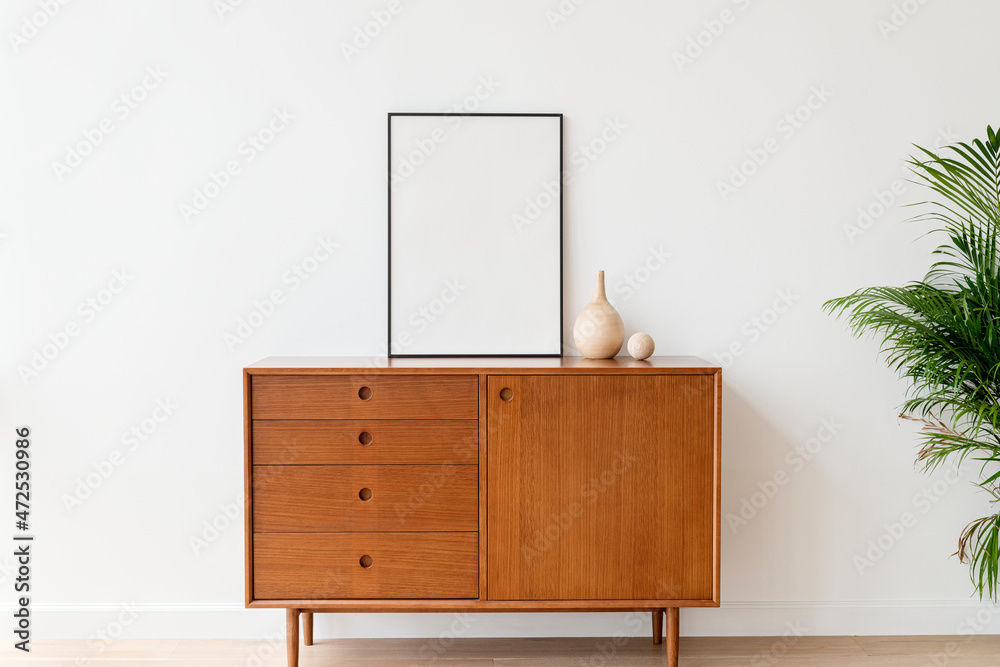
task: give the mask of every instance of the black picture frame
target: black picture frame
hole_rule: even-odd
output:
[[[464,358],[487,357],[561,357],[564,350],[563,304],[563,247],[564,201],[563,172],[564,168],[563,113],[447,113],[391,112],[387,114],[387,279],[387,356],[391,358]],[[472,351],[467,347],[459,351],[439,349],[429,351],[418,346],[411,350],[412,341],[403,346],[405,330],[401,333],[398,326],[394,330],[393,273],[394,192],[403,180],[400,174],[393,171],[394,149],[394,120],[417,119],[428,122],[462,123],[466,120],[491,119],[552,119],[557,121],[558,135],[558,168],[553,180],[558,190],[558,197],[552,197],[557,203],[558,209],[556,214],[558,226],[556,238],[555,266],[546,269],[557,273],[555,289],[557,295],[548,294],[545,298],[554,306],[548,316],[555,320],[555,343],[547,339],[544,348],[536,351],[529,349],[532,345],[523,341],[506,349],[495,340],[481,351]],[[447,324],[439,325],[438,333],[442,333]],[[551,186],[545,188],[551,197]]]

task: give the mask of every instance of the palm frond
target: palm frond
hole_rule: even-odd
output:
[[[854,336],[872,335],[882,340],[880,349],[888,365],[908,381],[908,396],[902,407],[903,416],[923,422],[923,444],[916,459],[930,472],[951,459],[960,465],[970,458],[981,462],[980,477],[987,475],[986,466],[1000,460],[1000,135],[988,125],[986,139],[957,143],[937,152],[916,146],[917,154],[908,160],[914,181],[933,191],[938,198],[918,204],[925,210],[910,221],[936,225],[930,232],[942,236],[924,279],[899,287],[869,287],[824,303],[825,311],[846,319]],[[1000,513],[971,522],[961,534],[958,553],[961,562],[969,564],[976,592],[997,601],[1000,561]],[[999,473],[986,476],[979,485],[991,494],[991,504],[1000,503],[997,488]]]

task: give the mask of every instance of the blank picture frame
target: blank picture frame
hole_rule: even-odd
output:
[[[563,170],[562,114],[474,114],[388,113],[388,357],[560,356],[562,352],[562,270]]]

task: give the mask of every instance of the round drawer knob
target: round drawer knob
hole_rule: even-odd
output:
[[[499,394],[501,400],[507,402],[511,401],[513,397],[513,393],[512,389],[504,387]]]
[[[361,489],[359,493],[359,497],[361,500],[366,502],[371,500],[373,496],[371,489],[366,487]]]
[[[361,445],[366,446],[370,445],[373,441],[373,435],[369,432],[365,431],[359,435],[358,439]]]
[[[359,399],[366,401],[371,399],[373,392],[371,388],[367,386],[364,386],[359,389],[358,393]]]
[[[372,567],[373,563],[373,559],[368,555],[364,555],[360,558],[359,562],[362,568],[368,569]]]

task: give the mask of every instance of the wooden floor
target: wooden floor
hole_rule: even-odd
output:
[[[300,663],[303,667],[327,666],[346,667],[408,667],[422,665],[445,667],[641,667],[665,664],[663,646],[656,646],[647,638],[459,639],[445,646],[440,640],[412,639],[319,640],[314,646],[301,648]],[[789,667],[850,667],[854,666],[921,667],[1000,666],[1000,636],[951,637],[681,638],[681,667],[770,667],[777,664]],[[85,641],[36,641],[30,658],[12,648],[8,640],[0,650],[0,665],[35,664],[50,666],[123,667],[128,664],[143,667],[275,667],[284,665],[285,648],[282,640],[121,640],[103,645]]]

